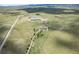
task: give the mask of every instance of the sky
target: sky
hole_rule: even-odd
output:
[[[48,4],[53,2],[53,0],[0,0],[0,4],[9,4],[7,5],[12,4],[38,4],[41,3],[39,4],[47,3],[48,3]]]
[[[0,0],[0,5],[7,5],[5,6],[10,5],[17,5],[24,4],[22,5],[29,4],[63,4],[61,3],[65,4],[64,3],[72,4],[76,2],[78,4],[79,4],[78,1],[79,0]]]

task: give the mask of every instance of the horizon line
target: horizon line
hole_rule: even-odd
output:
[[[35,4],[0,4],[0,6],[14,6],[25,5],[37,5]],[[73,5],[75,4],[59,4],[62,5]],[[77,4],[74,5],[78,5],[79,4]],[[53,5],[52,3],[51,5]],[[39,4],[38,3],[38,5],[39,5]]]

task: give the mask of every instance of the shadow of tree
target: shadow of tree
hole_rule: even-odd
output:
[[[56,38],[56,41],[57,45],[65,47],[73,50],[79,53],[79,44],[78,40],[74,40],[73,42],[73,40],[71,41],[61,40],[60,38]]]
[[[59,30],[60,27],[62,27],[62,25],[55,21],[50,21],[52,22],[48,22],[48,29],[51,30]]]
[[[69,25],[68,23],[68,29],[63,31],[70,33],[79,38],[79,18],[76,18],[78,19],[74,19]]]
[[[2,24],[0,24],[0,34],[4,32],[9,29],[9,27]]]
[[[10,27],[3,24],[0,24],[0,45],[1,45],[4,39],[7,32],[9,28]]]

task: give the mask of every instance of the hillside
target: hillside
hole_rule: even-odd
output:
[[[33,5],[31,6],[36,6],[33,8],[25,8],[21,9],[19,6],[20,9],[16,9],[16,6],[14,9],[11,5],[9,8],[9,6],[5,6],[5,8],[0,9],[0,49],[3,42],[4,42],[5,38],[6,37],[8,32],[11,34],[7,37],[7,39],[5,43],[0,51],[1,54],[75,54],[75,53],[79,54],[79,9],[75,9],[71,8],[72,9],[64,8],[59,8],[57,5],[57,8],[45,7],[46,5],[50,6],[52,5],[47,4],[43,7],[35,7],[37,6],[43,6],[41,5]],[[15,25],[13,28],[13,24],[14,24],[16,20],[18,20]],[[11,28],[13,29],[11,30],[13,31],[9,32]],[[8,7],[9,9],[5,9]],[[78,5],[74,5],[77,6],[78,8]],[[66,6],[68,6],[67,4]]]
[[[70,8],[75,9],[79,9],[79,4],[31,4],[27,5],[17,5],[7,6],[1,5],[0,8],[13,8],[18,9],[29,8],[42,7],[43,7],[56,8]]]

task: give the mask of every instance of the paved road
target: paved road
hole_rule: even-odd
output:
[[[20,18],[21,17],[23,16],[21,15],[17,16],[17,17],[15,21],[8,32],[3,41],[1,45],[0,46],[0,53],[3,47],[6,42],[6,41],[10,35],[10,34],[12,30],[13,29]]]

